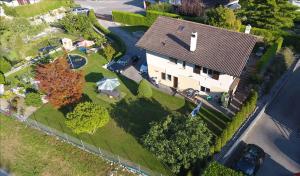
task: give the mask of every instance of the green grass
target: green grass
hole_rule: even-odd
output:
[[[112,118],[107,126],[100,129],[93,135],[86,135],[88,134],[79,135],[78,137],[87,142],[115,154],[153,170],[167,174],[168,174],[164,167],[152,154],[142,147],[142,146],[139,142],[140,137],[148,131],[150,122],[163,119],[171,110],[175,110],[184,106],[184,100],[180,98],[170,96],[154,90],[154,98],[150,100],[139,99],[135,96],[138,85],[134,82],[124,77],[115,75],[116,74],[102,68],[102,65],[107,62],[103,57],[97,54],[93,54],[88,57],[88,64],[81,69],[85,72],[86,84],[84,90],[85,96],[92,100],[92,101],[110,109]],[[76,136],[70,129],[65,126],[64,110],[60,111],[53,108],[50,104],[46,104],[32,115],[31,118],[69,134]],[[105,101],[101,98],[99,98],[98,93],[94,90],[96,90],[95,82],[99,81],[102,77],[118,77],[121,83],[119,90],[125,93],[126,97],[121,101],[112,103]],[[169,99],[170,101],[164,100]]]
[[[85,176],[96,175],[100,176],[108,174],[114,167],[107,163],[103,160],[96,156],[81,150],[66,143],[57,140],[53,136],[48,136],[41,132],[31,128],[26,127],[25,125],[10,118],[0,114],[0,140],[1,138],[0,147],[0,167],[7,169],[14,175],[30,176],[35,175],[53,175],[57,176],[72,175],[80,175]],[[118,174],[123,175],[134,175],[120,170],[119,169]]]
[[[153,99],[138,99],[136,95],[138,84],[128,78],[118,75],[101,67],[107,62],[100,54],[93,54],[88,56],[88,63],[82,69],[85,75],[86,82],[84,89],[84,96],[94,102],[108,108],[112,118],[107,126],[100,129],[93,135],[82,134],[77,136],[71,130],[65,126],[65,115],[68,110],[60,110],[54,109],[49,103],[43,106],[33,114],[30,118],[34,119],[53,128],[57,129],[71,135],[78,137],[84,141],[136,163],[155,171],[165,174],[169,173],[162,164],[156,159],[154,155],[147,151],[140,143],[141,137],[149,130],[151,122],[158,121],[164,119],[167,115],[173,111],[178,111],[184,114],[189,114],[194,106],[190,103],[181,98],[168,95],[153,88]],[[108,101],[104,98],[99,96],[97,92],[95,83],[104,77],[118,77],[121,83],[119,90],[125,94],[125,98],[117,102],[113,101]],[[229,120],[226,116],[211,109],[203,107],[200,115],[215,135],[219,135],[225,125]],[[16,75],[25,73],[23,70],[15,74]],[[77,50],[75,53],[79,53]]]
[[[49,12],[51,10],[53,10],[63,6],[67,7],[71,5],[69,0],[41,0],[41,2],[32,4],[15,7],[15,9],[18,15],[22,17],[31,17]]]
[[[121,25],[121,28],[130,33],[132,33],[138,31],[142,31],[146,32],[148,28],[149,27],[143,26],[127,26],[123,25],[122,27]]]

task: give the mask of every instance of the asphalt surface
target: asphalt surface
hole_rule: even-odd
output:
[[[123,11],[134,12],[139,13],[144,12],[143,5],[143,1],[141,0],[75,0],[75,3],[79,4],[83,7],[94,9],[95,12],[101,14],[107,15],[111,15],[112,10],[119,10]]]
[[[244,141],[247,143],[251,143],[256,144],[262,148],[263,148],[266,153],[266,157],[265,161],[257,173],[258,176],[284,176],[293,175],[293,173],[300,172],[300,68],[299,66],[293,74],[289,77],[287,82],[280,91],[276,97],[271,103],[262,117],[257,122],[248,134]]]
[[[139,70],[140,66],[145,62],[145,51],[135,46],[135,45],[139,39],[140,38],[136,37],[130,33],[121,28],[121,25],[117,23],[109,21],[98,19],[98,22],[104,27],[108,29],[119,36],[125,43],[126,47],[126,55],[128,55],[131,57],[136,55],[140,57],[141,58],[138,63],[134,66],[131,66],[125,70],[122,74],[130,79],[135,80],[133,81],[139,82],[142,80],[142,76],[140,75]]]

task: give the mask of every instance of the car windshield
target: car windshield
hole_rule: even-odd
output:
[[[244,158],[245,159],[241,159],[237,164],[237,169],[248,175],[252,175],[253,174],[255,169],[255,165],[248,160]]]

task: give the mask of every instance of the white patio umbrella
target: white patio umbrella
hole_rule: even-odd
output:
[[[104,78],[102,79],[96,83],[97,86],[99,91],[112,91],[117,87],[121,84],[120,83],[117,78]]]

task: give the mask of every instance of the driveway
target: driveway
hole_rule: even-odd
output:
[[[258,145],[264,149],[267,154],[266,160],[258,172],[257,176],[287,176],[300,171],[300,68],[298,68],[290,77],[284,87],[280,91],[276,98],[271,103],[263,116],[262,116],[251,130],[245,139],[245,143],[253,143]]]
[[[125,43],[127,49],[126,51],[126,55],[133,56],[137,55],[141,57],[141,59],[135,66],[131,66],[125,70],[122,74],[127,77],[137,82],[139,82],[142,78],[142,77],[139,72],[139,69],[143,62],[145,62],[145,51],[135,46],[135,45],[139,39],[130,33],[126,31],[120,27],[121,25],[117,23],[109,21],[98,19],[98,22],[104,27],[108,29],[112,32],[118,35]]]
[[[118,10],[132,12],[142,12],[144,11],[143,6],[143,1],[139,0],[75,0],[75,3],[79,4],[83,7],[86,7],[92,9],[97,13],[107,15],[111,15],[112,10]]]

